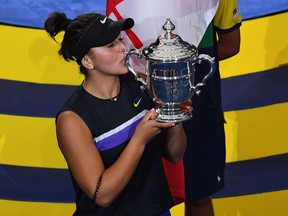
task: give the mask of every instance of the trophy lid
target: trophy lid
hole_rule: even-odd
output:
[[[185,41],[183,41],[179,35],[172,33],[172,32],[175,28],[175,26],[168,17],[165,23],[162,27],[165,32],[166,33],[162,35],[157,38],[156,42],[153,43],[143,49],[143,55],[144,55],[146,59],[154,61],[172,62],[176,62],[180,60],[185,60],[187,59],[196,57],[198,55],[198,51],[196,47],[192,45]]]

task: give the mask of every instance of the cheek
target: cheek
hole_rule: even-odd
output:
[[[98,65],[99,64],[110,64],[108,65],[115,63],[117,60],[117,55],[114,54],[110,52],[103,52],[102,54],[97,56],[98,57],[96,61]]]
[[[127,68],[125,66],[124,61],[121,62],[121,58],[120,55],[113,54],[109,53],[103,53],[100,55],[98,55],[98,57],[99,58],[95,59],[95,65],[99,70],[104,72],[106,73],[123,72],[127,71]]]
[[[111,57],[108,55],[100,54],[102,55],[99,55],[93,60],[95,68],[98,68],[100,70],[106,70],[106,68],[110,66],[111,62]]]

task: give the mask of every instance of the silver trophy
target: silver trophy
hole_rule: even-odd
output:
[[[135,76],[136,80],[141,81],[148,90],[150,96],[153,100],[158,102],[160,106],[156,109],[157,113],[155,117],[156,120],[162,122],[174,122],[176,123],[185,121],[191,118],[192,114],[182,109],[181,105],[191,98],[195,93],[199,95],[201,91],[199,88],[205,85],[207,80],[215,72],[215,64],[214,59],[205,54],[198,55],[198,51],[196,47],[182,40],[181,37],[171,32],[175,29],[175,25],[168,18],[162,27],[165,33],[157,38],[156,42],[153,43],[143,49],[143,51],[136,49],[130,50],[127,55],[125,61],[127,67]],[[130,64],[130,55],[135,55],[140,59],[144,57],[146,64],[145,68],[146,80],[140,78]],[[194,76],[196,71],[194,65],[196,64],[200,64],[204,61],[208,61],[210,65],[210,70],[200,83],[195,84]]]

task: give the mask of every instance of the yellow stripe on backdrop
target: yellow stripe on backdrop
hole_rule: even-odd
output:
[[[243,196],[236,197],[232,197],[221,199],[216,199],[213,201],[215,206],[215,215],[220,216],[283,216],[287,215],[288,209],[287,201],[288,195],[288,190],[282,190],[284,191],[279,191],[259,194]]]
[[[283,191],[279,191],[268,193],[235,197],[224,198],[218,199],[214,199],[213,201],[215,208],[215,215],[220,216],[284,216],[286,211],[288,213],[288,206],[286,202],[288,195],[288,189]],[[75,209],[74,204],[54,203],[28,202],[12,201],[0,200],[0,208],[3,215],[8,216],[33,216],[31,215],[40,216],[67,216],[72,215]],[[183,204],[179,204],[171,210],[172,216],[184,216],[184,211]]]
[[[288,103],[283,103],[259,108],[237,111],[226,112],[225,116],[227,123],[225,126],[226,134],[227,155],[226,156],[227,162],[232,162],[259,158],[274,155],[286,153],[288,152],[288,135],[287,131],[288,113]]]
[[[252,195],[233,197],[217,199],[214,199],[213,202],[215,214],[217,216],[283,216],[287,215],[288,209],[287,201],[288,195],[288,190],[282,190],[284,191],[279,191]],[[184,216],[184,204],[180,204],[171,209],[172,216]]]
[[[55,132],[55,120],[52,118],[25,117],[8,115],[0,115],[0,136],[0,164],[7,164],[25,166],[55,168],[67,168],[66,163],[58,147]]]
[[[285,29],[288,25],[288,12],[280,14],[246,21],[242,22],[241,33],[241,44],[240,53],[236,56],[230,59],[225,60],[220,62],[221,73],[221,77],[223,78],[262,71],[278,67],[279,65],[288,64],[288,33]]]
[[[287,129],[288,115],[282,115],[288,111],[288,103],[284,103],[265,107],[239,111],[233,111],[224,113],[227,121],[226,128],[227,150],[227,161],[230,162],[258,158],[264,157],[272,155],[281,154],[288,152],[288,136]],[[0,122],[6,123],[0,127],[0,163],[5,164],[10,164],[24,166],[55,168],[67,168],[66,164],[57,145],[55,131],[54,119],[49,118],[24,117],[7,115],[0,115]]]
[[[60,47],[56,42],[52,40],[44,30],[17,27],[0,25],[0,36],[1,34],[0,46],[1,50],[0,54],[1,64],[1,73],[0,78],[4,79],[40,83],[63,84],[79,84],[83,78],[78,71],[79,71],[78,67],[76,63],[68,63],[61,59],[57,53]],[[61,43],[61,33],[57,38],[57,42]]]
[[[7,79],[33,82],[40,83],[54,83],[77,84],[82,80],[82,76],[79,75],[77,65],[71,63],[67,63],[60,59],[56,54],[60,46],[49,38],[44,30],[15,27],[0,25],[0,30],[1,38],[0,45],[1,49],[6,51],[0,53],[1,65],[1,78]],[[288,12],[276,15],[247,21],[243,22],[241,29],[241,49],[240,54],[231,59],[221,62],[221,73],[223,78],[238,75],[256,72],[273,68],[283,64],[287,64],[288,48],[288,31],[284,31],[283,27],[288,19]],[[59,43],[61,37],[57,38]],[[21,40],[18,39],[21,34]]]
[[[33,202],[16,201],[0,200],[0,201],[0,208],[1,210],[0,215],[7,216],[71,216],[75,210],[75,204],[57,203]]]

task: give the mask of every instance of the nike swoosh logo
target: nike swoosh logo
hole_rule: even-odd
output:
[[[141,97],[136,103],[134,101],[134,107],[138,107],[142,99]]]
[[[105,24],[105,23],[107,19],[107,17],[106,17],[102,20],[99,21],[103,24]]]

